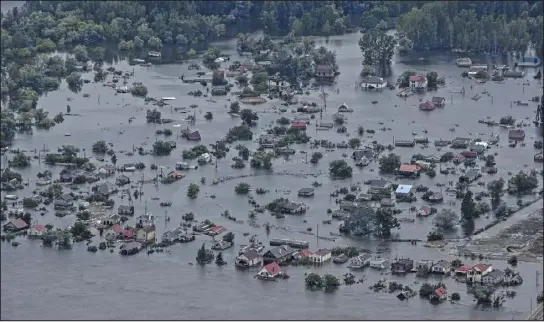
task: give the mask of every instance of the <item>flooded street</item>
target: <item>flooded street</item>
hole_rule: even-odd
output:
[[[363,181],[379,178],[377,161],[364,168],[353,167],[353,179],[332,181],[328,176],[329,162],[351,154],[351,149],[321,150],[323,157],[317,165],[306,163],[306,156],[298,151],[313,152],[308,145],[292,145],[297,152],[289,160],[275,159],[273,166],[275,174],[289,171],[289,175],[275,175],[248,168],[238,170],[231,167],[234,149],[215,166],[211,164],[187,172],[184,179],[169,185],[143,184],[143,197],[134,202],[136,216],[143,213],[146,199],[148,212],[157,215],[157,238],[166,230],[177,227],[183,214],[193,211],[197,220],[209,219],[235,233],[235,247],[224,251],[226,266],[193,266],[198,248],[212,239],[200,235],[194,243],[173,245],[168,253],[123,257],[114,252],[87,253],[85,244],[76,244],[71,251],[42,248],[39,241],[24,242],[16,248],[1,242],[1,319],[365,319],[524,319],[535,306],[537,293],[542,289],[543,263],[519,263],[517,269],[526,282],[515,288],[517,294],[498,309],[480,309],[466,292],[467,286],[449,278],[443,278],[449,293],[459,292],[462,300],[455,305],[447,301],[435,307],[419,297],[400,302],[393,294],[375,293],[368,288],[383,277],[409,285],[416,281],[415,274],[395,277],[367,269],[353,274],[364,278],[366,283],[340,287],[334,294],[305,290],[304,272],[330,273],[339,277],[349,271],[345,266],[328,263],[316,268],[285,267],[291,279],[266,283],[253,277],[256,272],[239,271],[233,266],[240,244],[248,243],[243,233],[257,234],[266,246],[271,238],[287,238],[309,241],[312,250],[350,244],[374,250],[378,243],[371,238],[355,239],[341,237],[333,243],[300,233],[311,227],[324,237],[338,231],[337,221],[325,226],[322,221],[331,217],[325,210],[338,208],[330,194],[334,187],[345,187],[358,182],[366,190]],[[542,134],[532,124],[537,103],[529,102],[529,106],[517,106],[513,101],[530,101],[531,97],[541,95],[541,81],[532,80],[536,70],[527,69],[525,79],[506,79],[503,84],[489,82],[481,85],[460,77],[462,70],[456,66],[452,56],[440,55],[409,59],[394,58],[390,82],[409,69],[421,72],[435,71],[446,78],[446,85],[423,96],[397,97],[398,89],[368,92],[355,88],[362,66],[357,33],[315,40],[336,51],[340,74],[332,87],[324,88],[329,94],[322,122],[332,122],[332,116],[343,102],[354,109],[347,121],[348,134],[315,130],[319,114],[306,131],[311,138],[341,142],[357,135],[357,125],[377,131],[361,138],[363,146],[375,140],[385,144],[412,137],[412,132],[427,136],[430,142],[466,136],[488,138],[491,133],[500,136],[499,146],[489,150],[497,153],[498,174],[485,174],[479,181],[487,182],[520,170],[541,169],[541,164],[533,163],[533,141]],[[177,147],[169,157],[117,155],[119,165],[141,161],[147,165],[146,170],[127,174],[133,181],[154,178],[159,171],[148,169],[153,162],[167,172],[182,160],[181,151],[199,144],[175,136],[188,125],[184,119],[194,111],[183,115],[173,108],[195,105],[196,123],[190,127],[200,132],[205,145],[221,140],[229,129],[241,122],[227,113],[232,95],[213,97],[214,103],[187,95],[189,91],[204,88],[199,84],[184,84],[178,77],[192,75],[187,63],[182,65],[129,66],[125,60],[113,66],[118,70],[135,71],[134,81],[140,81],[149,88],[149,97],[177,97],[170,106],[161,107],[162,117],[176,120],[170,124],[146,124],[145,111],[154,107],[128,94],[119,94],[100,83],[85,84],[80,94],[70,93],[64,81],[59,90],[39,99],[38,108],[44,108],[52,116],[65,111],[67,103],[78,116],[65,116],[65,121],[48,131],[35,130],[33,135],[18,135],[12,147],[27,150],[47,148],[53,151],[63,145],[84,146],[89,157],[93,142],[100,140],[113,143],[115,151],[132,151],[133,145],[149,149],[156,139],[155,130],[171,128]],[[252,208],[245,196],[235,195],[234,188],[239,182],[248,182],[253,189],[264,188],[271,192],[253,197],[261,206],[279,197],[304,201],[310,208],[305,215],[277,219],[266,212],[258,215],[257,221],[274,225],[268,237],[264,228],[254,228],[247,224],[247,214]],[[454,242],[441,250],[408,243],[389,243],[389,258],[406,257],[414,259],[453,259]],[[477,123],[489,116],[495,120],[510,114],[520,121],[526,119],[526,146],[508,147],[508,130]],[[261,117],[253,130],[255,139],[275,124],[282,101],[274,100],[252,107]],[[432,226],[432,218],[417,219],[413,222],[403,222],[393,237],[405,239],[425,239]],[[457,176],[439,174],[432,179],[424,175],[417,179],[393,179],[395,183],[423,185],[438,189],[437,185],[457,180]],[[406,163],[416,153],[441,155],[450,148],[439,151],[431,143],[428,148],[394,148]],[[59,218],[51,210],[43,216],[33,212],[33,219],[65,228],[73,222],[73,215]],[[31,181],[47,167],[56,179],[62,168],[35,164],[20,173]],[[434,96],[446,97],[445,107],[429,112],[420,111],[418,105]],[[234,39],[216,44],[223,54],[231,54],[231,60],[239,60]],[[322,183],[311,200],[296,197],[297,189],[309,187],[315,181]],[[201,176],[206,178],[197,200],[186,198],[187,185],[200,182]],[[444,202],[436,208],[452,208],[459,212],[460,200],[444,192]],[[420,202],[399,204],[403,217],[416,217],[408,208],[413,205],[418,208],[425,203]],[[322,105],[318,90],[298,99]],[[476,220],[476,230],[494,220],[492,213]],[[252,175],[211,185],[213,179],[243,174]],[[246,224],[238,224],[220,215],[226,210]],[[506,261],[490,261],[494,268],[505,269]],[[452,88],[466,89],[465,95],[451,93]],[[160,208],[160,201],[172,201],[172,207]],[[203,119],[206,112],[213,112],[213,121]],[[258,142],[246,142],[252,151],[258,147]],[[446,237],[455,238],[462,235],[461,229]],[[461,259],[467,264],[476,264],[479,260]],[[477,93],[483,97],[477,101],[470,99]],[[517,199],[503,198],[513,206]],[[474,185],[474,193],[486,188]],[[93,73],[82,76],[92,81]],[[284,115],[290,118],[292,106]],[[30,188],[18,194],[30,194]],[[117,198],[116,207],[124,202]]]

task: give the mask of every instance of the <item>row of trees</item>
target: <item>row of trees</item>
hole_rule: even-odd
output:
[[[532,42],[541,53],[544,35],[544,31],[542,11],[542,2],[534,1],[511,1],[499,2],[495,1],[470,4],[458,1],[449,1],[445,2],[428,2],[420,8],[413,8],[407,13],[400,17],[397,26],[400,38],[405,38],[410,40],[403,43],[403,48],[417,51],[440,50],[446,48],[452,49],[457,48],[465,50],[504,53],[508,51],[516,51],[523,54]]]

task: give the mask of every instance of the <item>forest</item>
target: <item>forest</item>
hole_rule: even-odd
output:
[[[315,1],[299,2],[277,1],[57,1],[29,1],[23,6],[1,15],[1,91],[2,103],[7,103],[12,111],[20,113],[27,120],[34,119],[45,128],[55,125],[45,111],[35,114],[39,96],[59,88],[61,79],[66,78],[73,84],[81,83],[75,66],[87,60],[102,61],[104,54],[104,44],[113,44],[125,52],[160,50],[164,46],[174,46],[181,57],[202,50],[209,41],[234,37],[240,33],[262,30],[268,35],[295,38],[312,35],[330,36],[359,30],[363,32],[360,44],[365,64],[388,65],[396,42],[400,52],[459,49],[501,54],[510,51],[523,52],[533,43],[542,56],[543,30],[542,1],[501,1],[475,2],[453,1],[442,2],[426,1]],[[0,136],[2,146],[14,136],[15,114],[3,109]],[[280,65],[288,75],[301,68],[280,54],[277,61],[286,60]],[[43,55],[57,50],[72,52],[76,58],[47,57]],[[385,37],[383,31],[397,27],[398,38]]]

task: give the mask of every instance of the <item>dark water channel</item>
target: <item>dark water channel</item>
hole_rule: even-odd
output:
[[[406,284],[416,281],[415,276],[393,277],[369,270],[354,273],[358,277],[365,276],[367,280],[363,285],[343,286],[333,294],[307,291],[304,286],[305,267],[286,267],[290,280],[266,283],[253,278],[254,273],[236,271],[233,264],[239,244],[246,243],[243,232],[259,235],[262,242],[268,243],[269,238],[293,238],[311,241],[311,249],[351,244],[375,250],[376,242],[370,239],[357,240],[341,238],[334,243],[297,233],[318,225],[320,236],[337,231],[337,224],[321,225],[322,220],[330,218],[324,210],[337,207],[329,196],[331,189],[378,177],[376,162],[363,169],[355,168],[352,180],[331,181],[326,174],[329,161],[342,158],[343,149],[325,153],[319,165],[306,164],[304,155],[297,153],[289,160],[277,159],[273,167],[276,172],[316,174],[308,177],[261,175],[211,185],[212,178],[245,173],[260,174],[252,169],[236,170],[231,168],[234,148],[228,157],[219,161],[217,171],[211,164],[189,172],[180,182],[169,185],[144,185],[144,199],[148,199],[148,211],[158,215],[157,235],[178,225],[184,213],[193,211],[199,220],[208,218],[236,233],[236,246],[224,252],[228,266],[191,266],[201,242],[210,242],[209,237],[200,236],[195,243],[172,246],[170,253],[122,257],[110,252],[87,253],[84,245],[77,245],[70,251],[43,249],[40,242],[24,241],[16,249],[7,243],[1,243],[1,314],[3,319],[382,319],[524,319],[537,295],[535,276],[537,270],[542,274],[542,264],[521,263],[518,268],[526,282],[515,289],[518,295],[499,309],[481,309],[476,307],[464,284],[459,284],[450,278],[443,279],[450,292],[460,292],[462,299],[457,305],[445,302],[437,306],[416,298],[401,302],[393,294],[375,293],[367,288],[383,277]],[[490,153],[497,152],[498,175],[482,177],[483,182],[523,169],[540,168],[533,161],[534,150],[532,144],[539,134],[532,124],[536,105],[510,107],[510,101],[525,100],[540,94],[542,84],[532,79],[533,71],[529,70],[524,80],[507,79],[503,84],[475,84],[459,76],[461,72],[449,55],[435,55],[422,62],[418,57],[407,63],[396,60],[392,66],[392,80],[408,68],[424,72],[433,70],[446,77],[448,85],[422,97],[423,101],[434,96],[444,96],[447,100],[446,107],[427,113],[418,110],[419,96],[399,99],[396,91],[385,90],[381,93],[365,92],[354,89],[362,67],[356,34],[331,38],[325,45],[336,50],[341,74],[330,93],[323,121],[329,121],[339,105],[345,103],[355,110],[349,117],[347,124],[349,136],[356,135],[357,125],[375,129],[377,134],[363,136],[363,145],[375,140],[387,143],[427,130],[430,141],[480,133],[484,140],[493,132],[501,136],[500,146],[492,149]],[[128,150],[145,142],[150,149],[157,129],[170,128],[175,132],[184,127],[186,114],[172,112],[168,106],[161,109],[163,117],[175,119],[180,128],[173,128],[172,124],[154,125],[145,123],[145,101],[126,94],[115,95],[113,90],[100,84],[86,84],[80,94],[71,93],[63,82],[60,90],[47,95],[38,102],[52,116],[65,110],[68,103],[80,117],[66,115],[66,121],[49,131],[35,131],[33,136],[18,135],[14,147],[30,150],[46,147],[53,150],[62,145],[71,144],[89,149],[97,139],[113,143],[116,150]],[[187,96],[188,92],[202,87],[196,84],[182,84],[178,76],[192,74],[185,65],[155,65],[149,68],[135,66],[135,80],[143,81],[152,97],[175,96],[172,107],[186,107],[197,103],[195,129],[200,130],[205,145],[221,139],[229,128],[240,122],[227,114],[228,97],[214,97],[217,103]],[[304,201],[311,207],[306,215],[276,219],[267,213],[259,215],[258,221],[291,229],[287,231],[274,229],[267,237],[264,229],[230,221],[219,215],[225,210],[245,221],[250,207],[246,197],[234,195],[234,185],[244,181],[256,188],[267,188],[271,193],[254,197],[260,205],[283,195],[296,201],[296,191],[316,181],[323,183],[313,199]],[[519,120],[528,118],[526,147],[508,148],[507,130],[480,125],[477,120],[490,116],[496,120],[509,113]],[[452,259],[452,243],[442,250],[393,242],[389,257],[405,256],[414,259]],[[117,152],[118,164],[140,161],[172,169],[177,161],[181,161],[181,151],[195,145],[180,138],[171,157],[129,157]],[[424,238],[432,226],[432,218],[403,223],[398,238]],[[278,116],[273,107],[280,107],[280,102],[274,101],[252,108],[261,116],[256,134],[270,127]],[[448,149],[438,151],[432,146],[428,148],[398,148],[394,150],[407,162],[414,153],[441,155]],[[68,226],[74,221],[73,215],[58,219],[50,210],[44,217],[33,215],[41,224],[51,223],[58,227]],[[333,131],[316,131],[310,126],[308,135],[337,142],[350,139]],[[398,183],[433,185],[458,179],[439,174],[433,179],[402,180]],[[189,200],[185,194],[190,182],[198,183],[201,177],[207,177],[197,200]],[[340,276],[349,269],[330,263],[312,270],[322,274],[328,272]],[[164,210],[153,197],[173,202],[167,213],[172,222],[164,223]],[[216,44],[225,53],[235,55],[235,40]],[[24,175],[33,181],[44,166],[34,164]],[[460,202],[447,195],[443,206],[459,210]],[[299,99],[320,103],[317,91]],[[450,89],[465,86],[466,96],[450,93]],[[144,200],[138,200],[135,204],[137,214],[144,212]],[[214,118],[210,123],[202,117],[207,110],[213,112]],[[132,70],[124,60],[114,67],[123,70]],[[477,229],[492,220],[491,216],[477,221]],[[404,217],[410,216],[407,204],[400,204]],[[156,175],[156,171],[145,170],[144,175],[148,180]],[[496,268],[506,268],[504,261],[491,261]],[[483,96],[478,102],[469,99],[477,93]],[[139,180],[143,173],[135,172],[130,179]],[[60,167],[49,167],[56,177]],[[486,89],[493,97],[493,105],[489,96],[481,94]],[[394,129],[382,133],[381,126]],[[301,146],[295,149],[310,151],[309,147]],[[458,124],[455,134],[448,130]],[[474,186],[473,191],[482,191],[483,187]],[[258,145],[248,142],[253,150]],[[128,118],[137,117],[129,125]]]

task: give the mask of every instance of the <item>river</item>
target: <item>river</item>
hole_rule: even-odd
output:
[[[542,264],[522,263],[516,268],[526,280],[524,284],[516,288],[517,296],[507,301],[501,309],[483,309],[475,306],[465,284],[459,284],[450,278],[444,279],[449,292],[460,292],[462,299],[457,305],[446,302],[434,306],[416,297],[402,303],[393,294],[375,293],[367,288],[383,277],[406,284],[416,281],[414,274],[403,277],[381,276],[378,272],[367,270],[354,275],[366,278],[365,283],[342,287],[333,294],[307,291],[304,286],[305,267],[286,267],[291,279],[266,283],[253,278],[254,272],[239,272],[233,266],[239,243],[246,243],[243,232],[256,233],[264,244],[271,238],[283,237],[310,240],[312,249],[351,244],[374,250],[377,244],[374,240],[341,238],[334,243],[297,233],[318,225],[320,236],[337,231],[337,225],[322,225],[321,221],[330,217],[324,210],[337,208],[329,195],[332,189],[378,177],[376,163],[362,169],[354,167],[354,176],[351,180],[332,181],[326,176],[328,163],[350,151],[326,152],[318,165],[306,164],[304,155],[297,153],[289,160],[276,159],[273,167],[275,171],[318,174],[314,177],[258,175],[211,185],[212,178],[260,172],[251,169],[237,170],[231,168],[232,150],[227,158],[219,161],[217,169],[210,165],[191,171],[179,182],[169,185],[143,185],[149,211],[158,215],[157,235],[176,226],[185,212],[193,211],[199,221],[208,218],[236,233],[235,247],[224,252],[228,266],[218,267],[213,264],[201,267],[191,265],[202,242],[210,243],[209,237],[201,236],[193,243],[172,246],[169,253],[124,257],[108,252],[88,253],[84,244],[77,245],[70,251],[43,249],[40,242],[24,241],[16,248],[1,242],[1,319],[390,319],[522,319],[526,317],[538,291],[535,282],[536,270],[542,275]],[[484,182],[523,169],[539,168],[532,159],[535,152],[531,142],[540,136],[532,124],[536,104],[511,107],[510,101],[525,100],[540,94],[541,83],[533,80],[534,71],[529,70],[525,80],[506,80],[504,84],[476,84],[460,77],[461,69],[456,67],[451,56],[443,54],[401,59],[396,56],[392,66],[392,80],[409,68],[424,72],[433,70],[446,77],[447,86],[426,95],[423,100],[436,96],[447,97],[446,107],[427,113],[418,110],[418,96],[401,99],[396,96],[397,91],[367,92],[354,89],[361,67],[361,55],[357,43],[357,33],[315,40],[336,51],[341,74],[330,92],[323,121],[329,121],[339,105],[345,103],[356,111],[349,116],[347,125],[350,136],[356,136],[357,125],[377,130],[374,135],[364,134],[363,145],[375,140],[385,143],[427,130],[430,141],[480,133],[484,139],[492,132],[501,136],[500,147],[490,150],[497,153],[498,174],[481,178]],[[46,109],[51,116],[65,111],[68,103],[79,116],[65,116],[66,121],[47,131],[35,131],[33,135],[18,135],[13,147],[30,150],[46,147],[53,150],[68,143],[89,149],[96,140],[112,142],[116,150],[129,150],[145,142],[150,149],[157,129],[172,128],[172,124],[146,124],[144,100],[121,94],[117,96],[112,89],[95,83],[85,84],[81,94],[71,93],[63,81],[61,89],[40,99],[38,106]],[[152,97],[175,96],[172,108],[197,104],[195,129],[199,129],[205,145],[221,139],[229,128],[240,123],[226,113],[227,97],[214,97],[216,104],[186,95],[189,91],[202,88],[200,84],[182,84],[178,76],[192,74],[187,65],[154,65],[148,68],[134,66],[136,80],[143,81]],[[276,219],[267,213],[259,214],[258,221],[290,229],[286,231],[273,228],[268,237],[263,227],[259,229],[230,221],[219,215],[225,210],[245,221],[250,207],[246,197],[234,195],[234,185],[245,181],[255,188],[268,188],[270,193],[254,197],[261,204],[289,193],[296,200],[296,190],[310,185],[314,180],[323,183],[312,200],[303,200],[311,207],[306,215]],[[488,127],[476,121],[490,115],[496,119],[509,114],[520,120],[527,118],[527,146],[507,147],[507,130]],[[414,259],[452,259],[450,244],[444,251],[401,243],[387,245],[391,250],[390,257],[410,257]],[[196,144],[179,138],[171,157],[129,157],[117,152],[118,164],[141,161],[148,165],[152,163],[171,169],[181,158],[181,151]],[[410,223],[404,222],[396,237],[425,239],[432,226],[432,217]],[[256,134],[271,126],[278,115],[272,110],[281,103],[273,101],[252,108],[261,116]],[[58,218],[50,210],[43,218],[34,213],[34,219],[63,228],[73,223],[73,216]],[[434,185],[458,179],[438,174],[434,179],[424,176],[416,180],[402,180],[398,183]],[[314,131],[310,125],[308,135],[338,142],[350,138],[335,131]],[[414,153],[441,154],[432,146],[423,150],[419,148],[398,148],[394,150],[407,162]],[[189,200],[185,195],[189,182],[199,183],[202,176],[208,178],[196,200]],[[329,272],[339,277],[349,269],[330,263],[311,270],[323,274]],[[236,60],[235,39],[214,44]],[[161,109],[162,115],[182,124],[186,114],[177,113],[166,106]],[[32,181],[44,167],[35,164],[21,173]],[[167,214],[172,222],[164,222],[164,210],[153,197],[172,202]],[[460,202],[448,195],[442,207],[459,208]],[[493,100],[485,95],[477,102],[469,98],[485,90],[493,96]],[[450,93],[450,88],[465,86],[466,96]],[[493,219],[492,215],[478,219],[476,227],[482,227]],[[299,99],[321,103],[317,92]],[[122,60],[113,66],[121,70],[133,70]],[[144,200],[135,203],[137,215],[144,211]],[[503,261],[490,261],[494,267],[503,269],[507,264]],[[202,117],[207,110],[213,112],[213,121],[207,121]],[[145,170],[145,178],[153,178],[157,171]],[[400,204],[404,216],[408,216],[408,204]],[[60,167],[49,167],[55,177],[60,171]],[[130,178],[137,181],[143,175],[138,171]],[[295,150],[311,150],[304,146],[296,146]],[[382,133],[381,126],[394,129]],[[448,130],[458,124],[455,134]],[[460,236],[459,230],[447,237]],[[258,144],[247,142],[253,150]],[[91,72],[83,77],[93,80]],[[474,186],[474,192],[485,188]],[[129,125],[128,118],[137,117]],[[521,86],[528,79],[531,85]],[[477,261],[463,260],[471,265]]]

